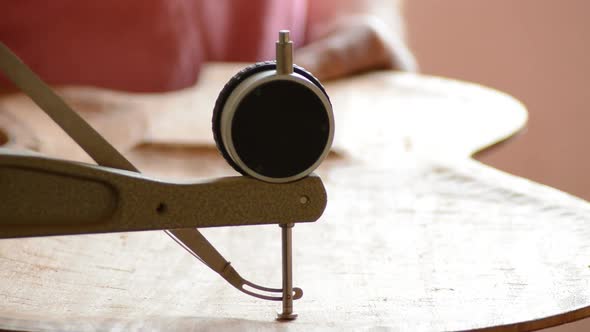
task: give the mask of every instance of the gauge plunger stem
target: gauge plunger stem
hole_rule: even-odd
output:
[[[292,268],[292,232],[293,224],[284,224],[280,225],[282,234],[282,276],[283,280],[282,285],[283,294],[282,307],[282,312],[277,315],[277,320],[295,320],[298,315],[293,313],[293,291]],[[281,30],[279,33],[279,38],[276,44],[276,70],[278,75],[288,75],[293,73],[293,44],[290,39],[288,30]]]
[[[293,73],[293,44],[290,38],[288,30],[280,30],[279,33],[279,38],[276,44],[276,66],[277,74],[282,75],[287,75]]]

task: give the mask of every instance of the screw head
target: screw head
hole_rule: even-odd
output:
[[[306,204],[309,202],[309,198],[306,196],[301,196],[299,200],[301,204],[305,205]]]

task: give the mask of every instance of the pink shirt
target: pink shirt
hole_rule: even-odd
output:
[[[243,61],[250,62],[273,59],[274,44],[279,29],[289,29],[296,44],[301,45],[304,41],[307,12],[307,0],[110,0],[91,1],[65,0],[43,1],[22,0],[5,3],[0,12],[0,40],[15,52],[45,80],[52,84],[74,84],[91,85],[131,91],[161,91],[178,89],[192,85],[197,79],[199,66],[204,61]],[[6,85],[6,81],[2,78],[0,85]]]

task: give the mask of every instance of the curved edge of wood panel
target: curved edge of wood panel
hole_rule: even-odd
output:
[[[585,306],[577,309],[531,320],[518,322],[502,325],[492,326],[475,329],[468,331],[487,332],[508,332],[535,331],[555,327],[585,319],[590,317],[590,306]],[[514,100],[521,105],[523,110],[526,114],[524,119],[512,133],[507,134],[496,141],[481,147],[473,152],[470,157],[473,161],[479,165],[496,169],[492,166],[478,160],[478,157],[509,144],[520,137],[525,131],[527,127],[528,117],[528,112],[525,105],[515,98],[503,92],[487,87],[482,87],[496,92]],[[509,174],[507,175],[519,178],[519,176]],[[558,189],[552,188],[554,190],[559,191]]]
[[[587,306],[571,311],[537,319],[504,325],[494,326],[471,330],[469,331],[484,332],[514,332],[534,331],[554,327],[584,319],[590,317],[590,306]]]

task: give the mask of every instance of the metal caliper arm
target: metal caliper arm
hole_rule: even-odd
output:
[[[317,221],[325,206],[325,192],[320,179],[315,175],[299,181],[283,185],[275,185],[241,176],[221,178],[189,183],[166,182],[153,179],[138,173],[105,167],[50,158],[25,152],[12,151],[0,148],[0,238],[156,230],[205,227],[249,225],[306,222]]]
[[[91,157],[100,165],[133,172],[139,172],[134,166],[73,110],[57,95],[14,54],[0,41],[0,69],[6,76],[12,82],[27,95],[46,113]],[[197,229],[185,229],[183,230],[169,230],[165,232],[192,254],[199,258],[208,266],[213,269],[237,288],[248,294],[261,298],[280,301],[283,297],[268,297],[263,294],[257,294],[244,289],[243,285],[255,285],[240,278],[229,264],[205,238]],[[275,292],[278,290],[256,286],[259,290]],[[294,295],[302,296],[297,290]]]

